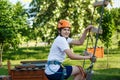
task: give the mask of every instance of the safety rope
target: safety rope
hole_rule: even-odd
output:
[[[87,43],[86,46],[85,51],[87,51],[89,39],[91,37],[90,33],[90,29],[89,31],[87,39]],[[97,7],[94,7],[94,8],[91,19],[91,24],[90,22],[91,26],[93,23],[93,19],[94,17],[93,16],[95,12],[95,8]],[[85,65],[85,60],[84,58],[83,65],[83,69]],[[92,43],[92,45],[93,45],[93,44]]]
[[[92,58],[95,58],[95,54],[98,41],[99,35],[99,31],[101,27],[102,23],[102,20],[104,12],[104,5],[103,6],[102,4],[102,10],[101,10],[99,23],[98,30],[96,34],[96,39],[95,43],[94,50]],[[92,76],[91,78],[93,66],[95,62],[93,61],[91,61],[90,65],[86,70],[86,80],[92,80]],[[85,50],[87,51],[88,46],[88,42],[91,35],[90,36],[90,31],[89,31],[87,39],[87,42]],[[94,9],[91,20],[91,24],[92,24],[93,18],[94,12],[95,14],[95,8],[97,7],[94,7]],[[84,68],[85,63],[85,59],[84,58],[83,67]],[[105,3],[105,0],[103,2],[103,4]],[[96,1],[97,3],[97,0]]]
[[[103,6],[102,4],[102,10],[100,16],[101,16],[99,21],[98,32],[97,30],[98,33],[96,35],[96,40],[94,49],[93,56],[94,58],[95,54],[97,45],[99,36],[99,31],[101,27],[102,23],[102,20],[104,12],[104,5]],[[103,4],[105,3],[105,0],[103,2]],[[93,65],[93,62],[92,63]]]
[[[81,78],[83,79],[80,80],[84,80],[86,78],[86,74],[83,68],[84,67],[78,66],[77,66],[79,69],[81,74]]]

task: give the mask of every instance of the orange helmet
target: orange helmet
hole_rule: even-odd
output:
[[[57,27],[58,29],[61,28],[70,28],[70,24],[69,21],[65,20],[60,20],[58,23]]]

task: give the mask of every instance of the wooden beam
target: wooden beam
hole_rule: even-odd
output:
[[[105,0],[105,2],[103,1],[98,1],[93,4],[94,7],[102,6],[104,6],[102,5],[107,6],[109,2]]]
[[[42,60],[38,61],[21,61],[22,64],[26,64],[31,63],[29,64],[33,64],[37,63],[35,64],[40,63],[47,63],[47,60]]]
[[[31,69],[36,67],[33,65],[28,65],[22,66],[24,65],[19,65],[14,67],[16,68],[14,69],[25,69],[26,70],[31,68]]]
[[[101,29],[100,28],[98,32],[98,28],[93,27],[91,30],[91,32],[101,34],[103,33],[103,30]]]

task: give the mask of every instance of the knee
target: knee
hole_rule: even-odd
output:
[[[74,76],[82,74],[81,73],[81,72],[78,66],[73,66],[72,75]]]
[[[81,66],[77,66],[79,70],[79,74],[84,78],[86,77],[86,72],[84,70]]]

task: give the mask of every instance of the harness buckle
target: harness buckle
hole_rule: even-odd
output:
[[[50,65],[50,64],[61,65],[61,62],[57,61],[48,61],[47,64]]]

